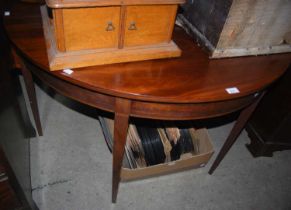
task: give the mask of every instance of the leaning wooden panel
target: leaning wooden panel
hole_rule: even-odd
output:
[[[276,1],[270,0],[222,0],[218,1],[210,0],[197,0],[194,4],[188,3],[185,7],[185,11],[183,15],[180,19],[183,24],[210,52],[211,57],[215,58],[265,54],[291,52],[291,5],[291,1],[285,0],[280,0]],[[206,13],[211,15],[203,15]],[[201,15],[196,15],[200,13]]]
[[[234,0],[231,9],[217,45],[216,49],[213,53],[212,57],[223,57],[247,55],[265,54],[276,53],[291,52],[291,42],[288,43],[287,38],[287,34],[291,32],[291,1],[281,0],[277,1],[269,0]]]

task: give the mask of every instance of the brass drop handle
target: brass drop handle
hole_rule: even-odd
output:
[[[115,26],[114,28],[112,21],[108,21],[108,23],[106,24],[108,24],[106,28],[106,31],[114,31],[115,30]]]
[[[128,29],[129,30],[137,30],[136,24],[133,20],[131,23],[130,21],[130,25]]]

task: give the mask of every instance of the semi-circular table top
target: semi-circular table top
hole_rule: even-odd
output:
[[[34,64],[51,75],[81,87],[103,94],[125,98],[144,101],[168,103],[194,103],[220,101],[238,98],[252,94],[263,89],[281,76],[290,64],[291,58],[291,54],[282,54],[263,56],[255,56],[235,58],[215,59],[209,59],[208,54],[203,51],[181,28],[175,28],[174,35],[174,41],[179,46],[182,51],[182,56],[178,58],[114,64],[73,69],[74,73],[70,75],[66,74],[62,71],[49,71],[47,54],[40,13],[40,6],[35,4],[19,4],[11,11],[10,16],[4,17],[4,22],[7,34],[10,40],[20,53]],[[239,89],[240,93],[234,94],[229,94],[225,88],[235,87]]]

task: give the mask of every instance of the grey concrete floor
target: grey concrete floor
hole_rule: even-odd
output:
[[[124,210],[145,210],[150,209],[154,210],[201,209],[217,209],[268,210],[291,209],[291,151],[276,152],[273,158],[253,158],[244,145],[250,141],[244,130],[238,140],[213,175],[207,173],[212,162],[216,156],[232,126],[234,122],[208,130],[210,134],[216,152],[207,165],[203,168],[137,181],[121,183],[116,204],[111,204],[111,165],[112,157],[107,148],[99,123],[96,118],[97,112],[87,110],[79,111],[67,105],[68,100],[59,95],[49,95],[37,86],[37,94],[44,136],[31,139],[31,167],[33,191],[33,196],[40,210],[105,210],[109,209]]]

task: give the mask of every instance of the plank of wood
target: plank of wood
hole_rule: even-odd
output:
[[[291,52],[291,45],[289,44],[285,44],[283,45],[262,47],[246,48],[235,48],[219,49],[215,49],[212,53],[211,58],[215,58],[232,57],[243,56],[256,55],[269,54],[284,53]]]
[[[147,60],[165,58],[179,57],[181,55],[181,51],[174,42],[169,42],[171,43],[164,44],[145,47],[134,47],[119,49],[111,48],[99,50],[91,50],[79,51],[76,53],[72,52],[64,53],[56,52],[55,54],[51,54],[50,68],[52,70],[58,70],[68,68],[73,68],[89,66],[117,63]]]
[[[66,51],[65,41],[64,36],[63,17],[63,10],[61,9],[57,9],[53,10],[53,26],[50,26],[54,28],[54,34],[56,39],[57,47],[58,50],[63,52]]]
[[[118,48],[121,49],[124,47],[124,41],[125,29],[126,25],[125,27],[125,21],[124,21],[126,16],[127,8],[127,6],[121,6],[120,13],[120,20],[123,20],[119,22],[121,23],[120,24],[119,37]]]
[[[205,37],[201,39],[204,43],[205,40],[211,44],[207,44],[208,46],[213,45],[215,48],[219,40],[220,35],[222,31],[230,9],[232,4],[233,0],[195,0],[194,4],[189,1],[184,5],[182,6],[184,11],[183,10],[183,15],[187,21],[189,21],[195,29],[191,30],[200,37]]]
[[[284,37],[291,29],[291,1],[281,0],[276,1],[270,0],[234,0],[232,5],[225,25],[220,37],[217,47],[218,49],[241,48],[264,48],[264,54],[266,51],[267,47],[279,46],[280,44],[284,44]],[[284,46],[280,49],[287,49]],[[270,53],[275,51],[270,49]]]

